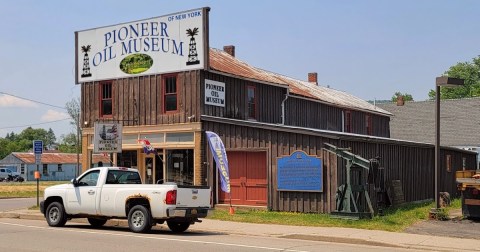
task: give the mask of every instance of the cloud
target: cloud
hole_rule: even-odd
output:
[[[41,116],[41,120],[45,122],[52,121],[67,119],[71,116],[68,115],[68,113],[60,112],[54,110],[50,110],[50,108],[45,114]]]
[[[33,102],[14,97],[15,96],[5,95],[0,95],[0,107],[26,107],[24,108],[38,107],[38,105]]]

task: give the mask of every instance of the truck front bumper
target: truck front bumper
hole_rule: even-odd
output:
[[[43,214],[45,214],[45,201],[41,201],[40,204],[40,212]]]
[[[170,217],[195,218],[204,218],[208,216],[212,213],[212,209],[208,208],[176,208],[174,209],[168,209],[167,212],[167,216]]]

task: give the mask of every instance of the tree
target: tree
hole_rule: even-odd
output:
[[[76,98],[72,98],[72,100],[66,103],[66,108],[68,113],[72,119],[73,120],[69,123],[75,127],[77,134],[80,134],[79,130],[76,130],[80,128],[80,98],[78,97]],[[81,138],[75,134],[76,138],[79,139],[78,144],[75,140],[75,146],[79,146],[79,152],[81,152],[81,146],[82,146],[81,142]]]
[[[475,97],[480,96],[480,56],[472,59],[472,62],[460,62],[455,65],[450,67],[443,75],[456,78],[460,78],[465,80],[465,84],[462,86],[451,88],[453,87],[441,87],[440,92],[440,99],[454,99],[470,97]],[[428,95],[431,100],[435,99],[435,90],[430,90]]]
[[[391,100],[392,102],[396,102],[399,96],[403,96],[404,101],[414,101],[412,95],[407,93],[403,93],[403,94],[400,92],[394,92],[396,93],[392,96]]]
[[[6,156],[13,152],[26,152],[32,149],[33,145],[33,140],[42,140],[45,147],[49,144],[52,139],[54,144],[55,135],[53,130],[49,129],[48,133],[45,129],[33,129],[32,127],[28,127],[18,134],[13,133],[7,134],[6,138],[0,138],[0,159],[2,159]]]
[[[70,134],[64,135],[62,134],[60,138],[61,140],[59,146],[59,151],[65,153],[76,153],[76,145],[77,139],[76,134],[72,133],[68,133]]]

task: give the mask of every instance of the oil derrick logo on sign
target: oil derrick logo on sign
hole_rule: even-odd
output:
[[[91,77],[92,75],[90,71],[89,58],[88,53],[90,50],[91,49],[91,45],[86,45],[88,46],[83,46],[82,45],[81,50],[84,54],[83,71],[82,75],[80,76],[83,78],[87,77]]]
[[[186,63],[186,65],[193,65],[198,64],[201,62],[198,60],[198,56],[196,46],[195,35],[198,35],[199,30],[198,27],[196,27],[192,30],[193,29],[187,29],[187,35],[191,37],[190,39],[189,46],[189,51],[188,60]]]

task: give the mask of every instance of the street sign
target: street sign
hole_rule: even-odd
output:
[[[34,153],[37,154],[42,154],[43,152],[43,141],[39,140],[35,140],[33,141],[33,145]]]
[[[35,154],[35,164],[39,165],[41,162],[41,158],[42,154]]]

